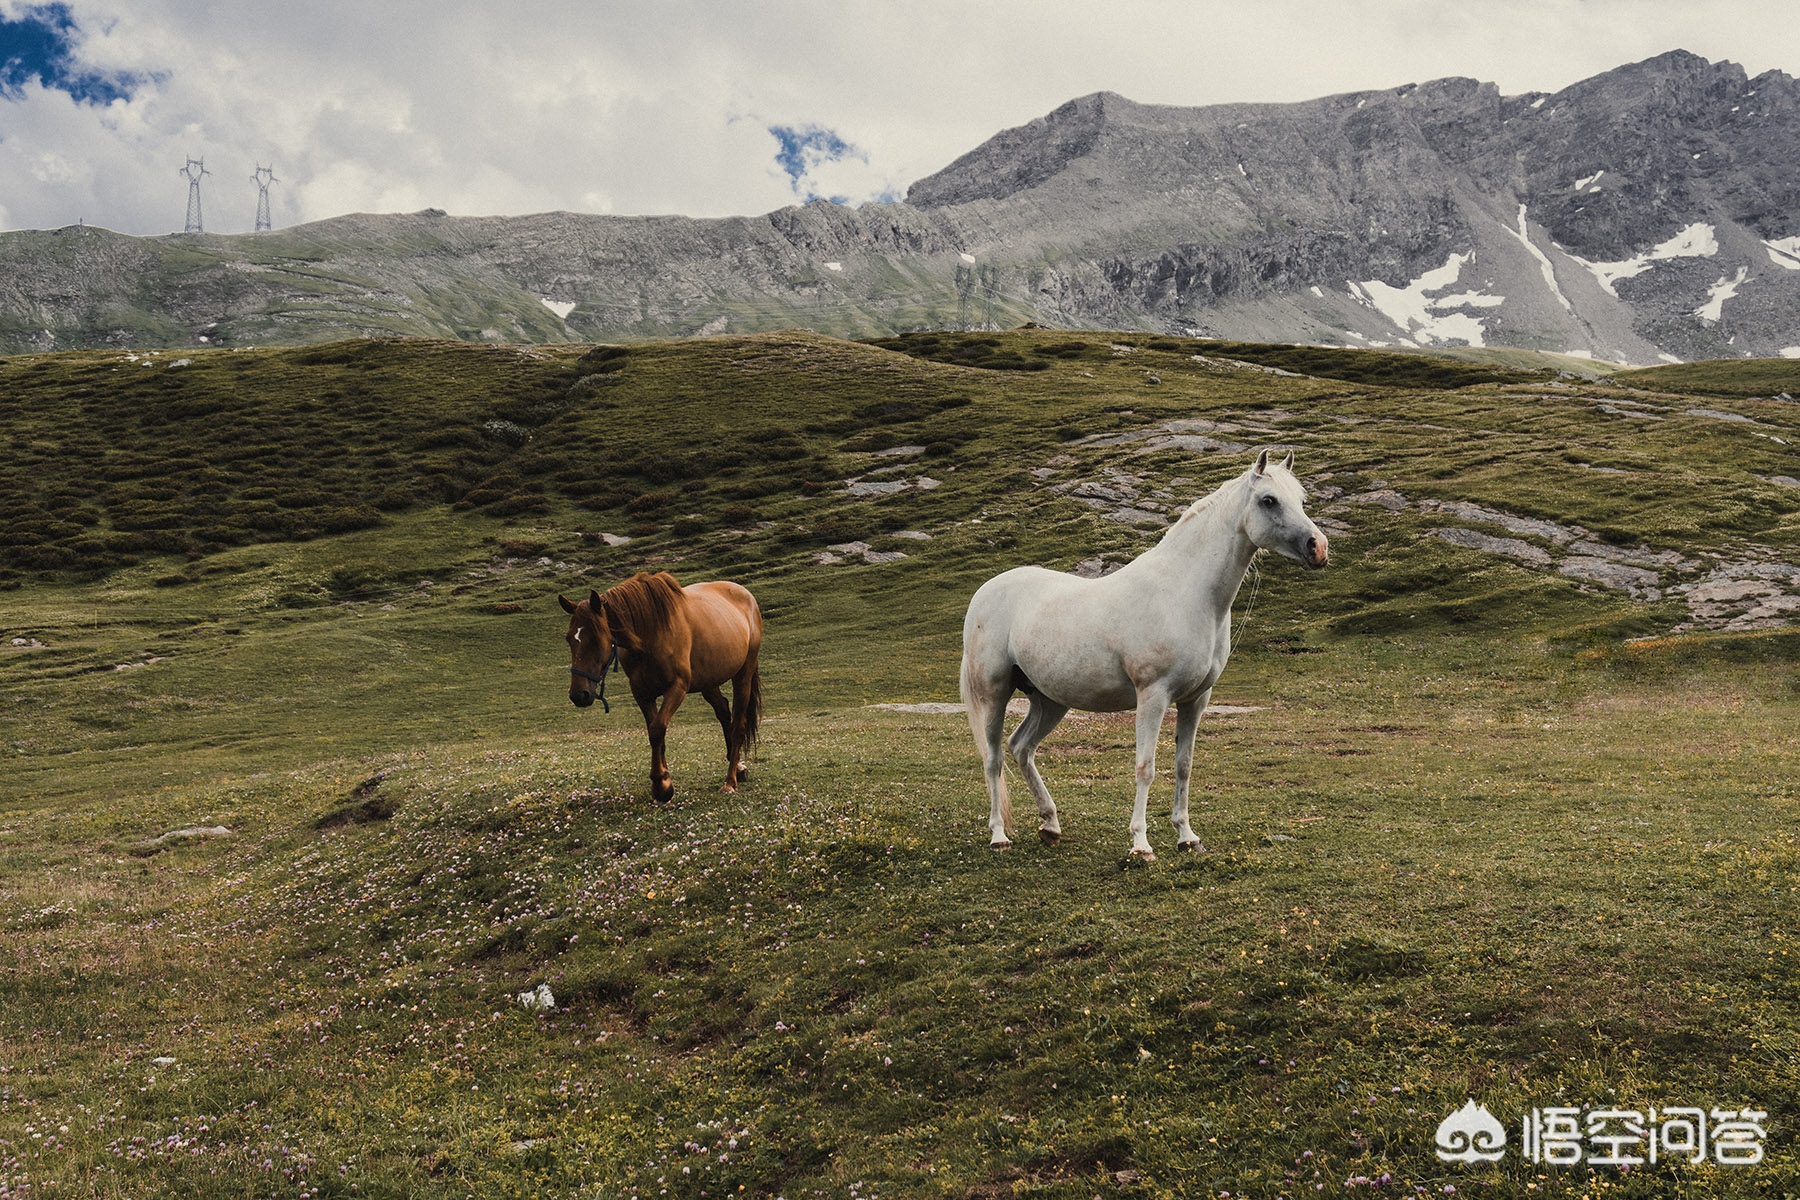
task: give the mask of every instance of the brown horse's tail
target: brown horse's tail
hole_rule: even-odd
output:
[[[762,710],[762,687],[759,668],[753,668],[746,695],[742,702],[744,714],[744,732],[741,752],[746,752],[756,744],[760,717]]]

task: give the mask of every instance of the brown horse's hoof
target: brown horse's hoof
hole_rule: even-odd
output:
[[[736,794],[738,788],[733,784],[728,782],[722,785],[720,789],[721,794]]]
[[[1062,836],[1059,831],[1047,830],[1039,830],[1039,837],[1042,844],[1046,846],[1054,846],[1060,843]]]
[[[670,801],[674,798],[675,790],[672,783],[661,785],[653,782],[651,792],[653,800],[659,803],[665,803]]]

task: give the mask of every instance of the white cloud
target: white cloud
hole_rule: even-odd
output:
[[[1101,13],[1083,0],[995,0],[977,5],[930,0],[902,6],[875,0],[667,0],[663,2],[519,0],[505,7],[471,0],[312,0],[302,5],[257,5],[244,0],[67,0],[84,34],[76,51],[82,66],[147,79],[129,99],[94,107],[32,82],[0,102],[0,195],[9,227],[89,221],[140,234],[181,228],[187,190],[177,171],[187,155],[206,158],[208,228],[249,230],[255,211],[254,166],[273,162],[278,225],[341,214],[434,206],[466,214],[575,210],[632,213],[755,214],[796,201],[794,180],[778,164],[770,127],[828,129],[859,152],[817,161],[806,181],[812,192],[861,200],[900,190],[1002,130],[1097,89],[1160,105],[1289,100],[1460,74],[1494,81],[1507,93],[1557,89],[1585,76],[1678,47],[1750,69],[1800,69],[1800,31],[1783,0],[1704,0],[1652,7],[1635,0],[1500,0],[1476,7],[1437,0],[1273,0],[1254,6],[1217,1],[1116,0]],[[0,17],[18,18],[24,0],[0,0]]]

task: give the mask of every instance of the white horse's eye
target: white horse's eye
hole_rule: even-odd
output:
[[[1279,502],[1277,498],[1272,495],[1264,495],[1260,502],[1264,507],[1271,508],[1279,507]]]

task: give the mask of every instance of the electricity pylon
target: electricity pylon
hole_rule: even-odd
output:
[[[269,188],[272,183],[279,181],[273,176],[272,167],[258,165],[252,179],[259,189],[255,228],[257,232],[272,230],[272,221],[270,205]]]
[[[181,172],[190,182],[185,233],[203,233],[203,228],[200,189],[200,179],[209,173],[204,167],[203,159],[196,160],[189,157]]]

